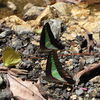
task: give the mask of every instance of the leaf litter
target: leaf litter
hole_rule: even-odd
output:
[[[40,91],[41,90],[37,84],[37,83],[32,85],[32,84],[32,82],[26,81],[27,80],[23,81],[22,80],[15,78],[17,77],[12,76],[10,71],[8,71],[7,77],[11,85],[10,86],[11,90],[12,89],[13,94],[16,94],[13,96],[20,96],[20,98],[23,98],[25,96],[24,93],[24,91],[27,95],[26,96],[27,100],[29,100],[29,96],[32,97],[32,100],[40,100],[45,99],[40,95],[43,94]],[[65,65],[64,70],[67,70],[72,72],[68,72],[70,73],[70,74],[74,72],[76,73],[77,72],[78,79],[79,79],[82,77],[84,78],[84,74],[87,75],[87,73],[92,73],[90,72],[95,71],[95,68],[99,68],[97,63],[97,66],[90,64],[90,66],[87,65],[89,64],[85,61],[89,59],[87,59],[87,56],[82,56],[85,60],[82,68],[81,71],[77,71],[77,67],[78,69],[80,63],[78,63],[80,56],[76,55],[77,56],[73,55],[74,56],[59,56],[59,57],[63,63],[62,64],[67,60],[73,59],[73,63],[69,66],[69,69],[68,67],[66,68],[67,65]],[[41,82],[42,83],[44,88],[47,88],[47,92],[50,92],[48,93],[51,97],[55,98],[54,100],[59,99],[63,100],[68,99],[66,98],[70,96],[69,94],[68,87],[61,85],[56,84],[51,82],[51,83],[45,81],[47,80],[42,79]],[[49,8],[43,11],[46,12],[51,11],[51,12],[47,13],[49,14],[45,13],[46,14],[42,13],[36,20],[28,21],[27,22],[28,23],[32,23],[31,25],[35,27],[38,27],[36,26],[41,25],[45,18],[53,18],[58,17],[59,19],[62,14],[59,16],[55,15],[57,14],[61,14],[59,12],[55,13],[54,9],[53,12],[52,9],[54,8],[47,7]],[[30,70],[28,74],[27,71],[22,70],[23,73],[22,74],[26,73],[25,75],[27,76],[27,74],[29,75],[30,71],[32,73],[35,73],[35,75],[31,74],[34,76],[36,76],[38,71],[39,72],[39,74],[41,69],[39,63],[36,62],[37,60],[32,59],[34,66],[29,64],[28,66],[21,69],[15,70],[17,68],[13,69],[9,69],[18,74],[21,74],[20,70],[21,72],[21,70],[25,68],[26,69]],[[77,14],[70,16],[71,17],[69,21],[67,22],[69,23],[73,26],[76,21],[78,20],[79,16],[81,16],[83,22],[78,21],[80,22],[78,23],[84,26],[87,30],[90,30],[91,30],[95,23],[92,18],[92,20],[91,19],[91,18],[87,20],[91,22],[92,21],[93,25],[89,27],[86,27],[88,25],[89,26],[90,23],[88,23],[85,25],[82,24],[84,24],[84,23],[83,19],[87,17],[87,14],[89,15],[91,13],[87,13],[85,17],[82,17],[85,15],[78,10],[76,11],[79,11],[77,16]],[[75,41],[75,45],[72,45],[77,48],[78,48],[79,44],[80,43],[76,41],[76,37],[78,35],[77,33],[75,37],[75,35],[74,33],[76,32],[70,31],[69,38],[67,41],[70,44],[66,44],[66,41],[63,42],[65,42],[67,52],[61,51],[61,53],[63,52],[67,55],[69,53],[75,52],[80,49],[70,49],[71,42]],[[87,37],[81,38],[85,39],[83,41],[83,45],[85,40],[87,43],[87,45],[86,45],[81,48],[84,53],[84,47],[89,53],[95,50],[94,50],[96,46],[94,44],[94,40],[93,38],[91,43],[90,40],[91,40],[89,36],[90,35],[84,35]],[[95,60],[94,62],[91,56],[88,58],[91,58],[94,64],[95,63],[100,62],[100,59],[99,54],[97,55],[94,54]],[[8,21],[8,22],[7,26],[11,28],[13,26],[12,30],[17,25],[14,25],[14,26],[8,23],[11,22],[13,25],[14,23],[14,22],[13,15],[12,18],[11,17],[5,20],[10,20],[10,18],[13,19],[13,21]],[[85,84],[83,85],[88,88],[92,88],[90,87],[94,85],[92,85],[88,82]],[[74,38],[70,41],[71,36],[71,32],[74,36]],[[31,66],[34,68],[32,69],[38,70],[36,72],[33,70],[31,70]],[[27,60],[27,57],[29,60],[29,56],[27,56],[25,61],[24,64]],[[44,75],[44,71],[41,71],[41,74]],[[86,66],[90,68],[88,68],[88,70],[84,68]],[[36,45],[34,50],[38,49]],[[32,77],[27,77],[30,78],[29,80],[32,80]],[[72,67],[72,71],[71,71],[70,67],[71,65]],[[86,86],[86,84],[90,84],[90,86]],[[73,14],[76,10],[73,9]],[[24,25],[25,23],[26,25],[26,21],[24,24],[24,21],[22,21]],[[93,32],[98,32],[98,29],[95,31]],[[64,36],[65,40],[66,40],[66,35]],[[23,52],[23,49],[19,50],[22,52]],[[32,92],[34,92],[34,96],[33,97]],[[30,85],[31,86],[32,86],[32,89],[31,91]],[[85,93],[84,91],[84,95],[88,93],[87,92]],[[83,33],[79,31],[78,31],[78,33]],[[36,94],[39,92],[40,92],[37,96]],[[81,36],[77,37],[80,39]],[[19,21],[18,24],[21,24]],[[85,8],[83,11],[85,12]],[[16,20],[17,18],[16,16],[16,18],[14,17]],[[28,40],[29,42],[32,40]],[[40,77],[42,76],[39,76],[36,78]],[[92,92],[91,94],[89,94],[92,95],[93,98]],[[87,99],[85,97],[85,96],[83,98]],[[75,7],[78,9],[80,8]],[[5,21],[5,26],[6,24],[6,22]],[[26,47],[25,48],[23,46],[24,50]],[[40,56],[39,54],[37,57]],[[70,12],[69,10],[68,14]],[[14,34],[15,36],[17,35],[15,34]],[[100,39],[99,37],[98,41]],[[97,49],[96,49],[97,51],[99,50]],[[91,65],[93,67],[90,67]],[[78,82],[80,80],[76,81]],[[84,86],[81,87],[84,88]],[[34,89],[33,89],[34,86],[35,89]],[[67,21],[67,16],[66,19]],[[72,22],[71,20],[72,17]],[[16,65],[19,66],[21,65]],[[2,69],[5,70],[7,69]],[[10,72],[10,77],[9,75]],[[21,96],[24,95],[23,97]],[[49,96],[48,99],[50,98]],[[63,18],[62,20],[64,20]],[[84,21],[86,22],[86,20]],[[24,45],[26,46],[26,44]],[[61,96],[62,94],[62,98]],[[72,5],[71,6],[72,8]],[[64,13],[65,15],[65,12]],[[84,15],[81,15],[82,14]],[[17,23],[17,20],[16,21]],[[92,31],[89,31],[90,32]],[[8,43],[9,45],[9,42]],[[16,50],[16,47],[15,48]],[[92,46],[92,49],[91,48]],[[71,50],[73,51],[70,51]],[[73,67],[72,65],[73,64]],[[14,76],[14,73],[13,74]],[[53,95],[50,95],[51,94]]]

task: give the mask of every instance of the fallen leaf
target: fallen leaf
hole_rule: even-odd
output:
[[[9,81],[10,85],[10,89],[15,97],[17,97],[27,100],[45,100],[39,92],[38,88],[33,84],[31,83],[33,82],[27,81],[23,81],[20,79],[13,76],[9,74],[7,74],[7,77]]]

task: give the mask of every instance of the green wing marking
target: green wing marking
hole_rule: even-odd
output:
[[[65,81],[64,82],[66,81],[62,78],[57,70],[57,68],[54,58],[54,56],[52,55],[50,60],[51,62],[51,73],[53,77],[61,81]]]
[[[61,65],[61,63],[60,63],[57,55],[57,51],[50,51],[48,57],[46,67],[46,75],[48,79],[47,80],[58,83],[63,83],[68,85],[69,84],[74,84],[75,82],[72,77],[68,72],[64,71],[64,70]]]
[[[49,23],[46,23],[43,27],[40,38],[40,48],[43,50],[59,50],[57,49],[61,50],[65,48],[65,46],[61,44],[59,40],[54,37],[52,30],[50,27]]]
[[[58,49],[54,46],[53,46],[50,40],[49,34],[46,28],[45,33],[45,47],[51,49]]]

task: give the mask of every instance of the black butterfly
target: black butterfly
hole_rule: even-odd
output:
[[[41,34],[40,41],[40,48],[43,50],[60,50],[64,49],[64,45],[61,44],[54,36],[51,30],[49,23],[47,22],[44,26]]]
[[[74,84],[75,82],[71,76],[72,75],[70,75],[66,72],[64,71],[62,67],[60,62],[59,61],[56,51],[53,51],[49,52],[49,53],[47,61],[46,70],[46,75],[49,81],[50,80],[54,82],[61,83],[70,84]]]

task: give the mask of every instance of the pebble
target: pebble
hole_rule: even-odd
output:
[[[34,46],[31,44],[29,44],[25,49],[23,52],[23,55],[27,55],[28,56],[34,53]]]
[[[23,18],[25,21],[28,20],[34,20],[41,14],[44,9],[44,7],[32,6],[31,8],[27,10],[23,17]]]
[[[66,25],[64,25],[63,21],[58,19],[49,19],[51,20],[47,20],[43,23],[47,23],[48,22],[49,23],[52,30],[53,34],[55,38],[55,39],[59,39],[59,36],[62,35],[62,31],[63,33],[66,29]]]
[[[0,39],[4,38],[8,35],[12,33],[12,31],[10,30],[6,30],[0,33]]]
[[[4,90],[3,88],[1,92],[0,90],[0,100],[10,100],[12,97],[12,91],[11,93],[10,89],[5,88]]]
[[[23,10],[24,8],[24,11],[28,11],[32,6],[33,8],[33,4],[32,3],[28,3],[24,6]]]
[[[90,57],[90,56],[86,58],[86,62],[87,64],[91,64],[94,63],[95,59],[95,57],[93,56]]]
[[[18,35],[27,34],[33,33],[31,27],[26,25],[16,25],[15,30],[16,34]]]
[[[61,91],[60,88],[56,88],[55,90],[55,94],[59,95]]]
[[[75,91],[75,93],[79,96],[83,94],[84,92],[81,88]]]
[[[63,90],[63,94],[61,95],[66,99],[64,100],[69,100],[70,94],[71,93]]]
[[[67,64],[67,66],[72,66],[73,62],[73,59],[69,59],[68,61],[65,61],[65,64]]]
[[[77,95],[72,95],[70,98],[73,100],[77,100]]]
[[[82,97],[78,97],[78,100],[83,100],[83,98]]]
[[[13,11],[16,11],[17,9],[17,7],[13,2],[9,1],[7,3],[7,7]]]
[[[29,59],[27,60],[23,60],[23,62],[21,64],[21,68],[25,69],[26,70],[31,71],[33,68],[33,62]]]
[[[96,98],[92,98],[92,100],[97,100]],[[98,100],[99,100],[100,100],[99,98]]]
[[[89,88],[87,92],[89,93],[93,92],[94,88],[90,87],[92,88]]]
[[[3,31],[5,32],[0,33],[0,39],[6,37],[7,33],[8,32]]]
[[[13,38],[11,41],[11,46],[17,49],[19,49],[23,47],[22,41],[21,40],[17,38]]]
[[[59,59],[60,62],[63,63],[65,62],[65,59]]]
[[[84,95],[88,98],[89,98],[89,94]]]
[[[84,19],[89,16],[90,12],[90,10],[88,9],[86,9],[75,7],[71,10],[72,16],[76,19]]]
[[[47,60],[42,60],[41,62],[41,66],[42,70],[46,70],[46,64]]]
[[[37,40],[32,40],[31,43],[36,46],[39,46],[39,42],[35,41]]]

